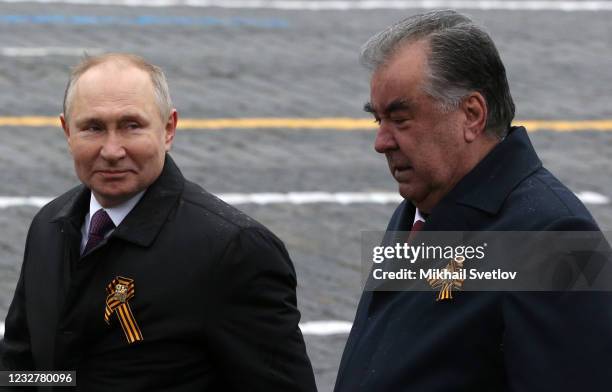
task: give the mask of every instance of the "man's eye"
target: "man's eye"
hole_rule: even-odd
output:
[[[404,118],[395,118],[391,120],[394,124],[398,126],[405,125],[408,121],[408,119]]]
[[[102,130],[103,129],[99,126],[95,125],[91,125],[84,127],[84,129],[82,130],[89,132],[98,132]]]
[[[131,130],[142,128],[141,127],[139,123],[131,122],[126,125],[128,129],[132,129]]]

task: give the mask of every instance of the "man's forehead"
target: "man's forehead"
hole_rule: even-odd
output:
[[[101,118],[114,112],[114,116],[124,115],[130,112],[139,113],[142,117],[142,111],[156,106],[155,91],[147,73],[137,68],[131,69],[123,68],[108,73],[104,67],[97,67],[89,70],[80,77],[77,81],[72,102],[71,116],[75,119],[92,118]]]
[[[115,68],[96,67],[86,71],[76,82],[74,89],[74,93],[75,101],[82,99],[88,100],[92,99],[120,97],[121,96],[132,99],[141,98],[146,99],[154,97],[154,88],[149,76],[146,72],[135,67],[117,69]]]
[[[120,87],[126,83],[130,85],[144,85],[148,84],[152,85],[150,77],[147,72],[128,62],[115,60],[110,60],[103,63],[95,65],[87,70],[76,80],[76,88],[93,83],[102,83],[106,87]]]
[[[417,75],[396,74],[390,74],[384,77],[372,80],[371,85],[369,107],[380,113],[401,110],[406,110],[414,106],[419,94],[422,90],[421,78]]]
[[[426,81],[427,57],[428,44],[423,41],[414,41],[406,44],[396,51],[385,64],[381,65],[372,75],[370,83],[370,107],[379,112],[402,110],[406,110],[414,106],[423,90],[423,85]]]

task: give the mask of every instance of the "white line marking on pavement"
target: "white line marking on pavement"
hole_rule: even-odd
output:
[[[432,0],[410,1],[383,0],[341,1],[311,1],[289,0],[0,0],[0,2],[13,3],[57,3],[99,5],[112,5],[136,7],[146,6],[151,7],[185,6],[200,7],[239,8],[293,10],[307,10],[316,11],[337,10],[341,11],[354,10],[391,9],[426,9],[443,8],[489,10],[508,10],[515,11],[519,10],[534,11],[563,11],[567,12],[582,11],[612,11],[612,1],[557,1],[551,0],[529,1],[473,0]]]
[[[598,193],[594,192],[586,191],[576,193],[577,196],[583,203],[588,204],[604,205],[609,203],[610,199],[607,197]]]
[[[394,192],[350,193],[346,192],[340,193],[316,192],[291,192],[287,193],[235,193],[217,194],[217,196],[226,202],[233,205],[248,204],[266,205],[271,204],[294,204],[298,205],[303,204],[330,203],[346,205],[360,203],[381,204],[398,203],[403,200],[399,194]],[[31,206],[40,208],[52,200],[52,197],[12,197],[0,196],[0,209],[4,208],[26,206]]]
[[[352,323],[344,321],[312,321],[310,322],[305,322],[300,324],[301,332],[302,330],[303,335],[310,335],[321,336],[343,334],[348,334],[352,326]],[[0,337],[4,336],[5,327],[4,323],[0,323]]]
[[[97,55],[103,53],[102,49],[90,48],[92,49],[69,47],[4,47],[0,49],[0,55],[7,57],[39,57],[55,55],[60,56],[82,56],[86,54],[93,55]]]
[[[217,194],[217,196],[226,202],[233,205],[248,204],[264,205],[277,204],[294,204],[294,205],[327,203],[344,205],[357,204],[390,204],[402,202],[403,198],[398,193],[392,192],[372,192],[368,193],[364,192],[341,192],[337,193],[321,192],[290,192],[288,193],[233,193]],[[0,196],[0,209],[25,206],[31,206],[40,208],[53,199],[50,197],[14,197]],[[587,191],[583,191],[576,194],[579,199],[586,204],[599,205],[610,204],[610,199],[603,195],[595,192]]]
[[[288,193],[263,193],[245,194],[237,193],[219,194],[218,197],[230,204],[256,204],[260,205],[275,204],[306,204],[327,203],[340,204],[344,205],[360,203],[386,204],[391,203],[400,203],[403,199],[399,194],[394,192],[353,193],[345,192],[338,193],[320,192],[290,192]]]
[[[300,328],[304,336],[305,335],[310,335],[321,336],[343,334],[347,334],[351,331],[352,324],[351,322],[341,321],[312,321],[308,322],[300,323]]]
[[[52,198],[46,197],[0,197],[0,209],[12,207],[27,206],[31,206],[40,208],[52,200]]]

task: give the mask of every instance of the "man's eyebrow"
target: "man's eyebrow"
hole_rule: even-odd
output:
[[[140,113],[136,112],[130,112],[120,116],[118,120],[117,119],[118,123],[122,123],[132,121],[144,122],[147,120]],[[84,117],[75,119],[75,123],[79,126],[90,124],[104,123],[105,120],[98,116],[92,115],[93,116]]]
[[[386,106],[383,112],[387,115],[397,111],[403,111],[411,109],[412,106],[408,100],[404,99],[399,99],[393,101]],[[363,110],[368,113],[375,114],[377,113],[373,106],[369,101],[363,105]]]
[[[408,100],[404,99],[398,99],[400,100],[395,100],[388,104],[385,109],[385,113],[389,114],[393,112],[399,111],[403,111],[411,109],[412,106]]]
[[[120,123],[130,121],[144,121],[145,119],[143,116],[138,113],[134,112],[132,113],[127,113],[123,115],[119,118],[119,121]]]
[[[90,117],[75,118],[75,122],[78,126],[95,123],[98,123],[103,122],[100,119],[94,116],[90,116]]]

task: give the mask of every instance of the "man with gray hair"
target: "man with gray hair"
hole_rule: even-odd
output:
[[[172,105],[166,79],[161,69],[132,54],[110,54],[87,58],[73,70],[66,91],[61,122],[81,184],[50,202],[37,213],[29,230],[20,278],[6,320],[4,339],[0,343],[0,368],[14,370],[76,370],[77,391],[316,391],[314,377],[298,324],[300,316],[296,303],[296,276],[291,260],[282,242],[262,225],[184,178],[168,153],[175,138],[178,116]]]
[[[441,10],[412,16],[375,35],[362,48],[361,61],[372,71],[370,101],[364,107],[380,124],[375,141],[375,151],[385,154],[392,175],[399,185],[399,192],[405,199],[396,210],[387,228],[388,232],[447,231],[599,231],[597,225],[582,203],[541,164],[523,127],[512,126],[514,107],[502,61],[489,35],[466,16],[451,10]],[[362,296],[340,366],[335,392],[376,391],[602,391],[609,390],[609,370],[612,353],[612,302],[609,293],[547,292],[441,292],[436,298],[431,291],[365,291]]]

